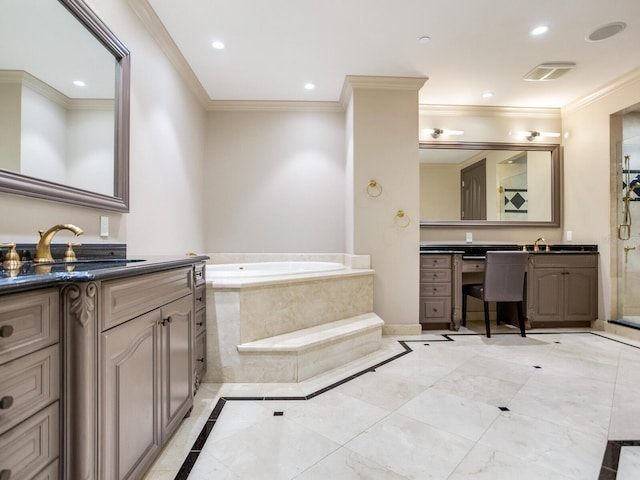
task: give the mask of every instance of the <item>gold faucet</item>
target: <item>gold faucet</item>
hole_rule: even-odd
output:
[[[544,242],[546,245],[545,251],[550,251],[550,248],[548,244],[546,244],[546,240],[544,238],[540,237],[534,241],[534,247],[533,251],[535,252],[539,252],[539,244],[540,242]]]
[[[51,263],[54,261],[51,254],[50,245],[55,234],[61,230],[68,230],[72,232],[77,236],[81,236],[84,232],[76,226],[71,224],[60,224],[52,227],[48,231],[39,230],[40,239],[36,247],[35,257],[33,261],[35,263]]]

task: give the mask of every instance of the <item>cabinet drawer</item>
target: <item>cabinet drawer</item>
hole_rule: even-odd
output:
[[[420,255],[420,262],[421,268],[451,268],[451,256],[447,255]]]
[[[194,295],[195,309],[196,311],[201,309],[205,307],[206,305],[206,286],[203,285],[196,288],[195,291]]]
[[[420,288],[420,297],[439,297],[446,296],[450,297],[451,293],[451,283],[430,283],[428,284],[422,284]]]
[[[0,408],[0,434],[21,422],[35,412],[59,398],[59,346],[55,345],[0,366],[0,398],[12,404],[7,408]]]
[[[593,268],[597,266],[598,254],[557,254],[553,253],[545,254],[543,253],[530,255],[534,266],[539,268],[552,267],[566,268],[567,267],[578,267]]]
[[[441,270],[443,269],[428,269],[420,271],[420,282],[423,283],[446,282],[450,282],[451,278],[451,270],[449,269]]]
[[[196,285],[201,285],[205,283],[205,266],[204,262],[199,264],[194,265],[194,276]]]
[[[447,322],[451,320],[451,300],[447,298],[434,299],[428,298],[420,298],[420,316],[421,322],[432,322],[441,321]]]
[[[462,260],[462,273],[473,272],[483,272],[484,270],[485,262],[481,260],[480,261],[472,260]]]
[[[11,470],[11,479],[30,479],[59,457],[59,404],[56,402],[0,436],[0,470]]]
[[[201,382],[204,375],[206,371],[207,362],[206,353],[206,332],[204,332],[197,336],[195,342],[195,371],[198,383]]]
[[[204,332],[206,329],[206,309],[202,309],[198,311],[197,311],[195,315],[195,335],[197,336]]]
[[[104,282],[102,286],[103,300],[101,306],[101,331],[103,331],[162,306],[191,293],[193,284],[193,275],[191,267],[144,275],[123,279]]]
[[[59,338],[59,291],[54,289],[48,289],[39,291],[0,296],[0,364],[58,342]]]

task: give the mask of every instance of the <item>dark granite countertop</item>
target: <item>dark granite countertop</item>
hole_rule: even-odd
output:
[[[499,243],[493,244],[488,243],[484,244],[475,243],[471,244],[452,243],[446,244],[428,244],[422,243],[420,246],[420,254],[460,254],[468,258],[470,257],[483,258],[488,250],[522,250],[524,244],[503,244]],[[583,254],[597,254],[597,245],[577,244],[549,244],[550,251],[545,251],[546,244],[541,243],[539,252],[533,252],[533,244],[526,244],[527,251],[531,254],[539,255],[559,254],[572,254],[576,253]]]
[[[24,262],[18,270],[6,270],[0,267],[0,294],[54,286],[69,282],[80,282],[104,280],[134,276],[194,264],[208,259],[210,257],[199,255],[183,255],[181,256],[137,256],[131,259],[114,257],[108,258],[103,257],[81,259],[76,262],[63,262],[59,261],[52,264],[45,264],[37,265],[30,261]]]

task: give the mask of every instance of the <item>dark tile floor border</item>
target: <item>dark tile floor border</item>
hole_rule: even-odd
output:
[[[186,457],[174,480],[187,480],[209,436],[225,405],[229,401],[305,401],[318,396],[365,374],[376,371],[376,369],[408,354],[414,351],[408,343],[421,343],[427,347],[429,343],[442,342],[456,342],[452,337],[461,336],[483,336],[485,334],[454,333],[438,334],[442,339],[397,340],[405,350],[374,365],[325,387],[304,396],[257,396],[221,397],[217,402]],[[620,451],[623,446],[640,446],[640,440],[627,440],[623,441],[608,441],[603,460],[599,480],[615,480],[620,456]],[[596,332],[582,331],[536,332],[529,335],[587,334],[593,335],[634,348],[640,349],[640,347],[618,340],[607,337]],[[520,332],[502,332],[493,334],[493,336],[514,335],[520,336]]]

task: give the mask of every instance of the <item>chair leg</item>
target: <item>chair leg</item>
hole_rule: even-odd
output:
[[[462,326],[466,326],[466,322],[467,304],[467,295],[463,294],[462,295]]]
[[[484,311],[486,330],[486,335],[489,339],[491,336],[490,328],[489,313],[489,305],[487,301],[484,301]]]
[[[526,337],[525,328],[523,309],[523,302],[521,301],[517,303],[517,308],[518,318],[521,335],[522,337]]]

